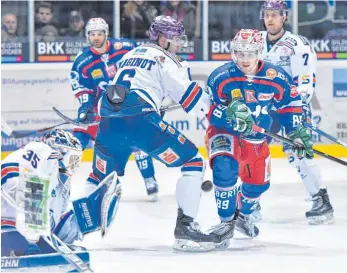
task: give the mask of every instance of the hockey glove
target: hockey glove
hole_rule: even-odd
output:
[[[86,124],[94,122],[97,115],[98,114],[94,112],[94,107],[92,103],[86,102],[88,103],[83,103],[78,110],[78,121],[82,123],[86,123]]]
[[[311,134],[310,136],[309,130],[300,124],[296,129],[296,130],[292,132],[287,135],[289,139],[294,140],[299,140],[298,142],[302,143],[304,145],[294,145],[292,148],[293,152],[297,154],[298,157],[305,157],[309,159],[313,159],[313,150],[312,146],[313,146],[311,139]]]
[[[228,119],[232,122],[234,130],[239,132],[245,135],[248,135],[252,133],[252,129],[253,121],[251,114],[252,115],[249,109],[242,101],[238,100],[233,100],[228,106],[226,110],[226,114]]]

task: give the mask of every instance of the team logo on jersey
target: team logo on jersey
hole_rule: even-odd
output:
[[[258,96],[258,100],[261,101],[266,101],[272,99],[272,98],[274,95],[274,93],[259,93]]]
[[[255,97],[255,91],[253,90],[247,90],[246,88],[245,92],[245,96],[246,102],[250,103],[255,102],[257,102],[257,99]]]
[[[167,148],[164,152],[158,155],[158,157],[164,161],[165,163],[170,164],[171,164],[175,162],[180,158],[171,148]]]
[[[232,99],[243,98],[242,94],[240,89],[234,89],[231,91],[231,95]]]
[[[107,74],[109,78],[113,78],[115,75],[117,71],[117,70],[114,64],[107,66],[105,68]]]
[[[115,50],[120,50],[123,46],[122,42],[116,42],[114,45]]]
[[[277,74],[275,70],[271,68],[270,68],[266,70],[266,76],[269,78],[273,79],[275,78]]]
[[[296,86],[292,85],[290,87],[290,97],[294,98],[298,96],[299,94],[299,92]]]
[[[97,171],[98,169],[101,173],[106,174],[106,172],[107,162],[99,157],[100,156],[96,155],[96,165]]]
[[[91,74],[93,79],[97,79],[103,77],[103,73],[101,69],[97,69],[93,70]]]

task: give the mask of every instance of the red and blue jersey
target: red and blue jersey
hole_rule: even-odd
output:
[[[79,99],[81,103],[91,102],[96,106],[102,92],[114,77],[117,71],[117,64],[125,54],[134,48],[134,43],[126,39],[114,39],[112,38],[107,40],[107,49],[105,53],[100,53],[90,46],[85,48],[77,55],[70,73],[70,81],[74,95]]]
[[[212,97],[212,105],[208,117],[211,125],[217,128],[223,129],[235,135],[240,135],[240,133],[233,130],[233,125],[227,122],[225,110],[228,104],[234,99],[239,99],[247,105],[253,115],[254,122],[259,126],[265,129],[269,130],[272,123],[272,119],[269,114],[269,110],[275,110],[278,114],[280,122],[285,129],[287,133],[292,132],[302,119],[302,103],[300,95],[288,74],[281,68],[266,62],[260,61],[255,76],[245,75],[237,66],[234,62],[227,63],[213,71],[208,78],[207,87],[209,92]],[[264,135],[255,132],[252,136],[247,136],[247,139],[254,140],[265,139]]]

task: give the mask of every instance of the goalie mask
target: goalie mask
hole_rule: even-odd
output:
[[[78,139],[69,132],[59,129],[57,129],[50,132],[46,133],[43,137],[41,141],[49,146],[54,150],[58,152],[58,158],[63,164],[67,170],[70,174],[74,174],[77,170],[79,166],[81,160],[82,154],[82,147]]]
[[[264,40],[258,30],[246,29],[242,29],[237,33],[232,42],[232,56],[233,60],[242,72],[246,74],[254,74],[256,70],[261,53],[263,49]]]

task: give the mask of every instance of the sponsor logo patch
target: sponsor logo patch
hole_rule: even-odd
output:
[[[277,74],[275,70],[271,68],[270,68],[266,70],[266,76],[272,79],[273,79],[275,78]]]
[[[114,44],[114,48],[117,50],[121,49],[123,46],[122,42],[117,42]]]
[[[106,174],[106,172],[107,162],[99,157],[100,156],[96,155],[96,165],[97,171],[98,169],[101,173]]]
[[[231,91],[231,95],[232,99],[238,98],[242,98],[242,94],[240,89],[234,89]]]
[[[93,70],[91,74],[93,79],[97,79],[103,77],[103,73],[101,69],[97,69]]]
[[[290,97],[294,98],[298,96],[299,94],[297,87],[293,85],[291,85],[290,88],[291,92],[290,90]]]
[[[171,164],[175,162],[180,158],[171,148],[167,148],[164,152],[158,155],[158,157],[164,161],[165,163],[170,164]]]
[[[253,90],[247,90],[246,88],[245,92],[246,102],[250,103],[253,102],[257,102],[257,99],[255,97],[255,91]]]
[[[274,93],[259,93],[258,96],[258,100],[261,101],[266,101],[272,99],[272,98],[274,95]]]

